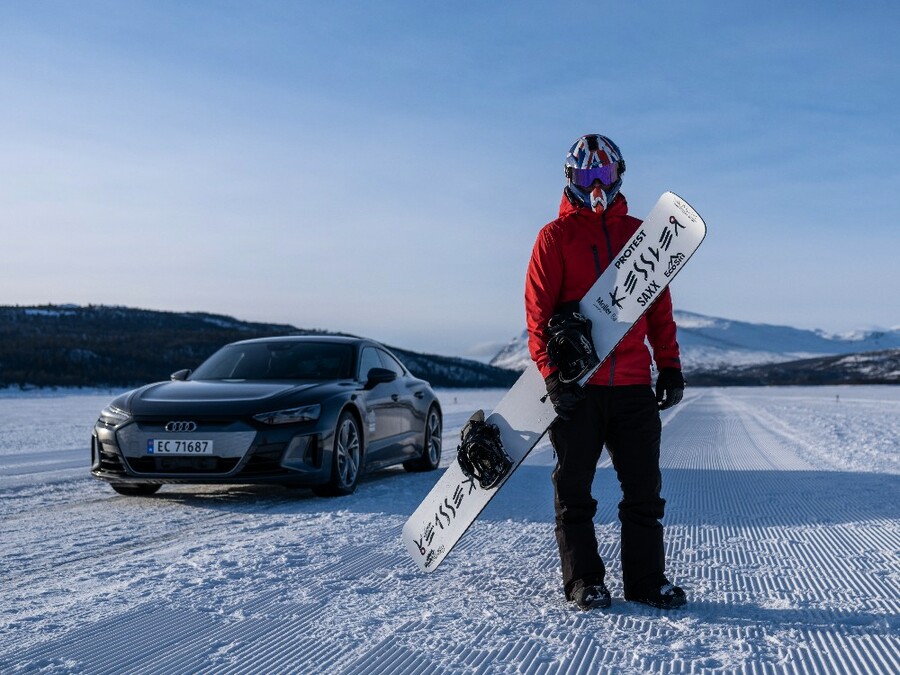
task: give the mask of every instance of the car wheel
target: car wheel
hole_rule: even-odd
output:
[[[127,496],[150,496],[156,493],[161,488],[161,484],[110,484],[110,487],[119,494]]]
[[[364,452],[362,437],[356,417],[349,411],[345,410],[341,415],[335,428],[331,477],[328,483],[313,488],[316,493],[325,496],[339,496],[352,494],[355,490],[363,470]]]
[[[403,465],[407,471],[415,472],[436,470],[440,462],[442,451],[442,421],[441,416],[436,406],[431,406],[426,419],[422,455],[418,459],[405,461]]]

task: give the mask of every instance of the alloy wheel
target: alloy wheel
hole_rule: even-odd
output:
[[[352,417],[348,416],[342,419],[338,432],[336,448],[337,454],[337,460],[336,464],[339,484],[344,487],[350,487],[355,484],[360,464],[360,442],[359,433],[355,422]]]
[[[440,461],[442,445],[441,422],[438,413],[433,407],[429,414],[427,422],[427,452],[431,464],[436,466]]]

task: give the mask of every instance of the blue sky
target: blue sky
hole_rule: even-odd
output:
[[[464,354],[477,345],[506,341],[524,329],[524,271],[538,230],[555,217],[564,181],[561,168],[568,146],[582,133],[602,132],[619,142],[629,166],[623,189],[634,215],[644,216],[665,189],[683,195],[710,226],[707,241],[672,287],[676,307],[721,317],[835,331],[900,325],[897,279],[900,130],[900,10],[895,2],[679,3],[518,2],[47,2],[0,2],[0,304],[88,303],[228,314],[237,318],[364,334],[397,346],[446,354]]]

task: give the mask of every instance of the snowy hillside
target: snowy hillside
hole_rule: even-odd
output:
[[[743,322],[710,317],[677,310],[674,315],[678,326],[678,338],[683,350],[683,361],[687,369],[726,367],[797,360],[819,356],[869,352],[900,348],[900,329],[885,331],[860,331],[847,335],[836,335],[784,326]]]
[[[676,310],[675,319],[678,326],[678,338],[682,351],[682,361],[686,370],[712,370],[759,364],[786,362],[819,356],[857,353],[900,348],[900,329],[896,328],[888,331],[860,331],[846,335],[833,335],[822,332],[775,325],[759,324],[710,317],[690,312]],[[499,367],[522,370],[530,361],[527,345],[527,332],[523,331],[506,345],[489,363]]]
[[[688,607],[668,613],[624,601],[619,567],[618,484],[605,455],[595,481],[598,543],[608,565],[613,604],[608,611],[578,612],[564,602],[553,528],[552,451],[545,441],[526,460],[439,570],[430,575],[419,573],[399,540],[402,525],[439,475],[387,470],[368,477],[353,496],[331,500],[274,487],[165,486],[155,498],[124,498],[88,476],[88,438],[96,413],[113,394],[0,394],[0,589],[0,672],[15,674],[222,673],[372,675],[633,675],[894,674],[900,672],[900,387],[861,387],[689,389],[685,402],[664,414],[662,462],[668,572],[689,593]],[[443,390],[445,461],[451,459],[460,427],[475,408],[493,408],[502,390]]]
[[[730,369],[698,370],[691,371],[689,375],[691,385],[710,386],[739,385],[797,385],[856,384],[900,384],[900,349],[887,350],[821,357],[769,364],[744,366]]]
[[[21,387],[94,386],[132,386],[166,379],[176,370],[195,367],[224,344],[238,340],[276,335],[322,335],[329,331],[304,329],[289,325],[245,322],[224,315],[190,312],[167,312],[124,307],[61,305],[48,305],[37,307],[0,306],[0,387],[14,385]],[[501,370],[482,362],[422,353],[390,347],[395,350],[412,372],[438,386],[471,387],[505,387],[514,382],[517,374]]]

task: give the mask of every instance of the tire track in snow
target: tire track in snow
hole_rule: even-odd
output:
[[[694,591],[751,609],[757,605],[777,611],[798,605],[817,611],[823,624],[842,626],[857,620],[885,639],[898,627],[900,575],[895,559],[900,546],[896,506],[892,508],[878,495],[897,494],[898,483],[894,477],[873,474],[841,475],[819,471],[806,460],[813,456],[802,432],[772,418],[732,392],[712,392],[696,400],[692,414],[674,421],[664,430],[664,492],[670,499],[667,534],[671,565],[676,577],[689,581]],[[870,646],[860,647],[868,629],[850,635],[851,628],[824,631],[834,641],[841,641],[842,667],[847,672],[894,672],[869,669],[872,663],[885,663]],[[792,662],[808,660],[808,654],[792,654]]]

